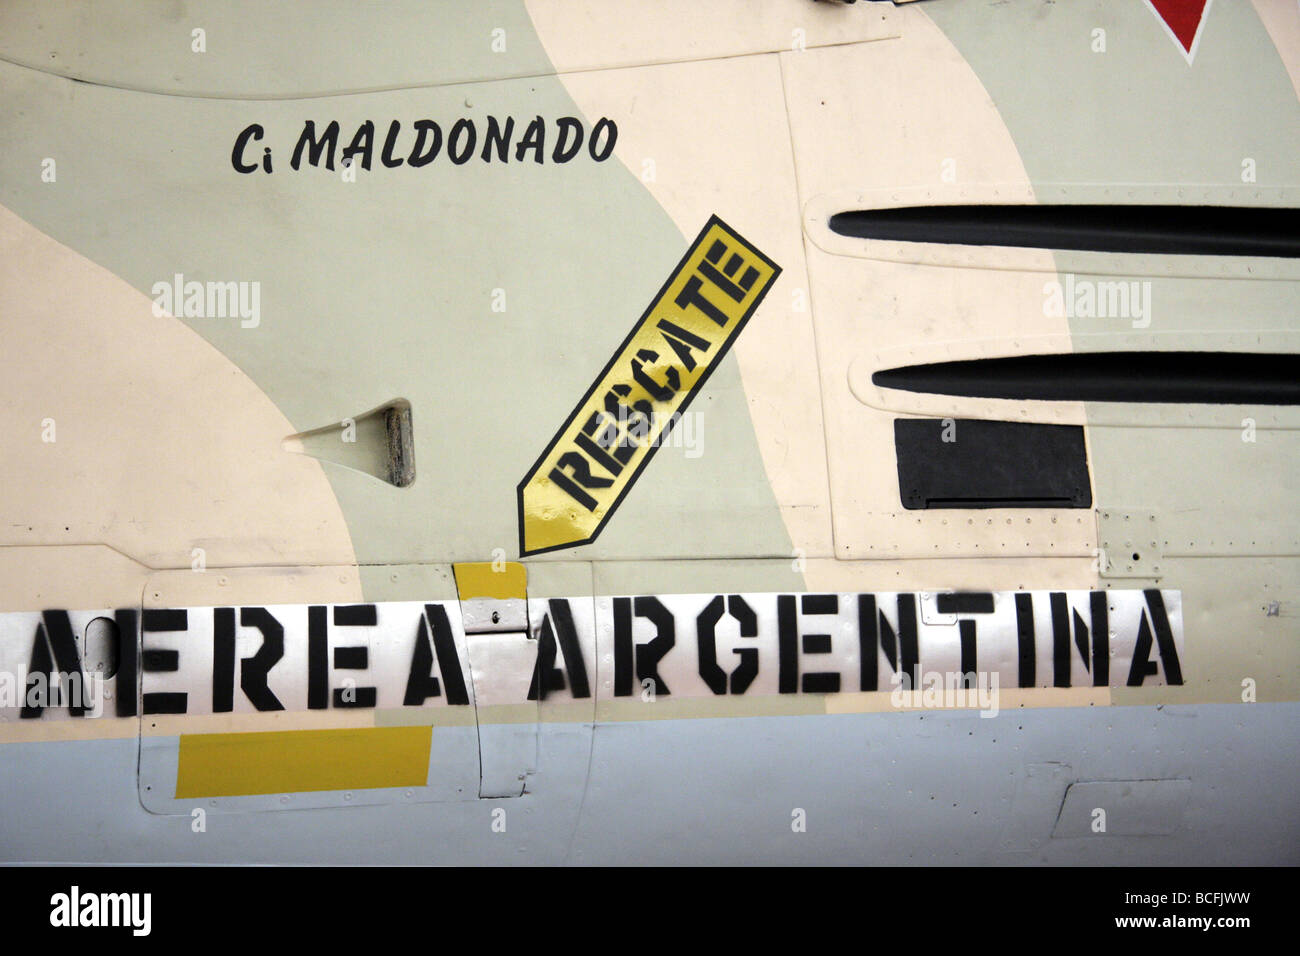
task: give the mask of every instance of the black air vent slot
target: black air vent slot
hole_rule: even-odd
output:
[[[831,216],[828,227],[838,234],[858,238],[930,243],[1041,248],[1119,253],[1176,254],[1288,257],[1300,257],[1300,209],[1267,207],[1151,205],[988,205],[915,206],[841,212]]]
[[[894,428],[901,501],[906,509],[1067,508],[1088,508],[1092,503],[1083,427],[975,420],[895,419]]]
[[[1275,405],[1300,405],[1300,355],[1272,353],[1132,351],[1114,352],[1039,354],[914,365],[878,371],[871,378],[876,386],[916,392],[968,397],[1018,400]]]

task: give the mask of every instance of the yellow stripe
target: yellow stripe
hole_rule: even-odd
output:
[[[176,799],[426,785],[432,728],[428,726],[393,727],[216,734],[187,734],[180,737]]]
[[[526,595],[526,573],[524,565],[516,562],[500,562],[495,569],[493,562],[466,562],[453,565],[459,598],[463,601],[477,598],[508,599],[524,599]]]
[[[518,488],[522,557],[593,541],[646,465],[685,406],[721,360],[782,270],[714,215],[648,309]]]

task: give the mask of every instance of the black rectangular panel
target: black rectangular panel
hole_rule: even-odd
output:
[[[906,509],[1055,508],[1089,508],[1092,502],[1083,427],[957,419],[896,419],[894,425],[901,500]]]

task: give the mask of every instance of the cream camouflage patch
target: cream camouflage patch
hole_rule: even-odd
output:
[[[594,540],[746,324],[782,270],[714,215],[574,411],[518,486],[520,553],[524,556],[577,546]]]

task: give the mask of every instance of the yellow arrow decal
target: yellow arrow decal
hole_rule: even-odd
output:
[[[714,215],[576,408],[518,486],[520,556],[577,546],[595,539],[672,428],[740,332],[782,270]]]

